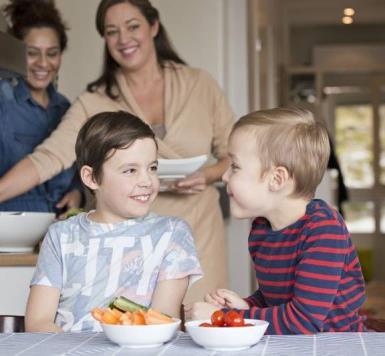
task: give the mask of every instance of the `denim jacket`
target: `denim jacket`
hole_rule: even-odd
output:
[[[5,79],[0,79],[0,176],[4,175],[10,168],[34,150],[37,145],[44,141],[59,124],[63,115],[71,104],[65,97],[58,93],[51,84],[48,89],[49,103],[47,109],[40,106],[32,97],[25,79],[19,78],[13,82]],[[75,168],[71,167],[44,183],[19,196],[0,204],[0,211],[39,211],[50,212],[55,211],[55,205],[63,196],[66,192],[73,188],[71,184],[75,176]],[[77,188],[78,183],[74,183]]]

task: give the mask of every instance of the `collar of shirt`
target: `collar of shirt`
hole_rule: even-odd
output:
[[[15,96],[16,100],[20,103],[22,102],[29,101],[35,105],[40,106],[33,98],[31,94],[30,87],[29,89],[27,82],[21,76],[18,80],[17,84],[14,89]],[[49,107],[62,106],[66,106],[66,99],[59,94],[54,87],[52,83],[47,88],[49,99]]]

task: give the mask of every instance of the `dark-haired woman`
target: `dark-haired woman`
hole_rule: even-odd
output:
[[[184,302],[200,300],[213,288],[227,286],[226,241],[218,194],[212,183],[220,179],[227,166],[227,138],[233,122],[234,116],[217,83],[204,71],[187,66],[174,50],[160,21],[158,12],[148,0],[102,0],[99,5],[96,20],[97,29],[105,41],[105,60],[103,73],[100,78],[88,86],[88,90],[81,95],[69,110],[59,128],[30,156],[0,180],[0,201],[17,189],[44,181],[64,167],[70,166],[75,159],[74,146],[78,131],[87,119],[98,112],[116,110],[124,110],[134,114],[152,126],[157,136],[160,158],[185,158],[203,154],[213,154],[217,162],[182,180],[173,186],[171,191],[160,193],[154,205],[154,210],[161,214],[178,216],[187,220],[191,226],[205,277],[191,287]],[[19,178],[18,185],[13,182],[18,172],[30,172],[28,179]]]
[[[11,25],[8,32],[21,40],[26,44],[27,52],[27,78],[18,77],[15,81],[0,78],[0,177],[16,163],[32,152],[37,145],[44,141],[57,126],[69,106],[69,101],[55,90],[53,83],[60,67],[62,53],[67,44],[66,28],[53,2],[38,0],[19,0],[10,2],[4,8],[4,12],[9,18]],[[74,176],[74,169],[68,169],[55,177],[20,195],[1,203],[0,211],[26,211],[57,212],[65,205],[72,207],[79,206],[81,195],[79,190],[75,189],[66,194],[72,187],[71,183]]]

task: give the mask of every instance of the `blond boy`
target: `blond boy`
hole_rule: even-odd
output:
[[[220,308],[239,308],[244,318],[266,319],[269,323],[268,334],[305,334],[326,331],[364,331],[363,319],[357,313],[365,298],[365,288],[359,260],[342,217],[324,201],[314,198],[315,191],[326,170],[330,149],[327,131],[323,123],[316,120],[310,112],[301,109],[277,108],[272,110],[258,111],[241,118],[234,126],[229,141],[229,150],[231,165],[223,177],[230,200],[231,213],[237,218],[254,218],[249,237],[249,251],[252,258],[259,287],[255,293],[243,299],[230,290],[220,289],[206,295],[205,302],[195,303],[188,312],[196,319],[209,317],[213,310]]]

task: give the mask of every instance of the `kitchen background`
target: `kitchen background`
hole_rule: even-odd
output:
[[[206,69],[216,78],[226,93],[235,112],[238,117],[252,110],[289,104],[303,105],[322,116],[328,123],[349,192],[349,201],[344,204],[344,212],[355,243],[358,248],[370,289],[373,285],[377,295],[383,294],[381,281],[385,281],[385,269],[382,262],[385,251],[385,65],[385,0],[249,0],[153,0],[153,4],[159,9],[162,20],[179,53],[190,65]],[[69,46],[64,55],[58,83],[61,92],[72,100],[97,76],[101,67],[103,44],[95,29],[94,20],[98,0],[55,0],[69,26]],[[247,295],[254,287],[247,249],[247,235],[250,222],[227,218],[227,227],[231,288]],[[0,298],[0,313],[23,314],[29,280],[34,266],[2,266],[0,254],[0,283],[4,286],[13,280],[13,286],[2,292]],[[328,170],[317,194],[336,206],[338,188],[336,170]],[[384,304],[385,297],[373,301],[378,306]],[[0,5],[6,4],[6,0],[0,0]]]

